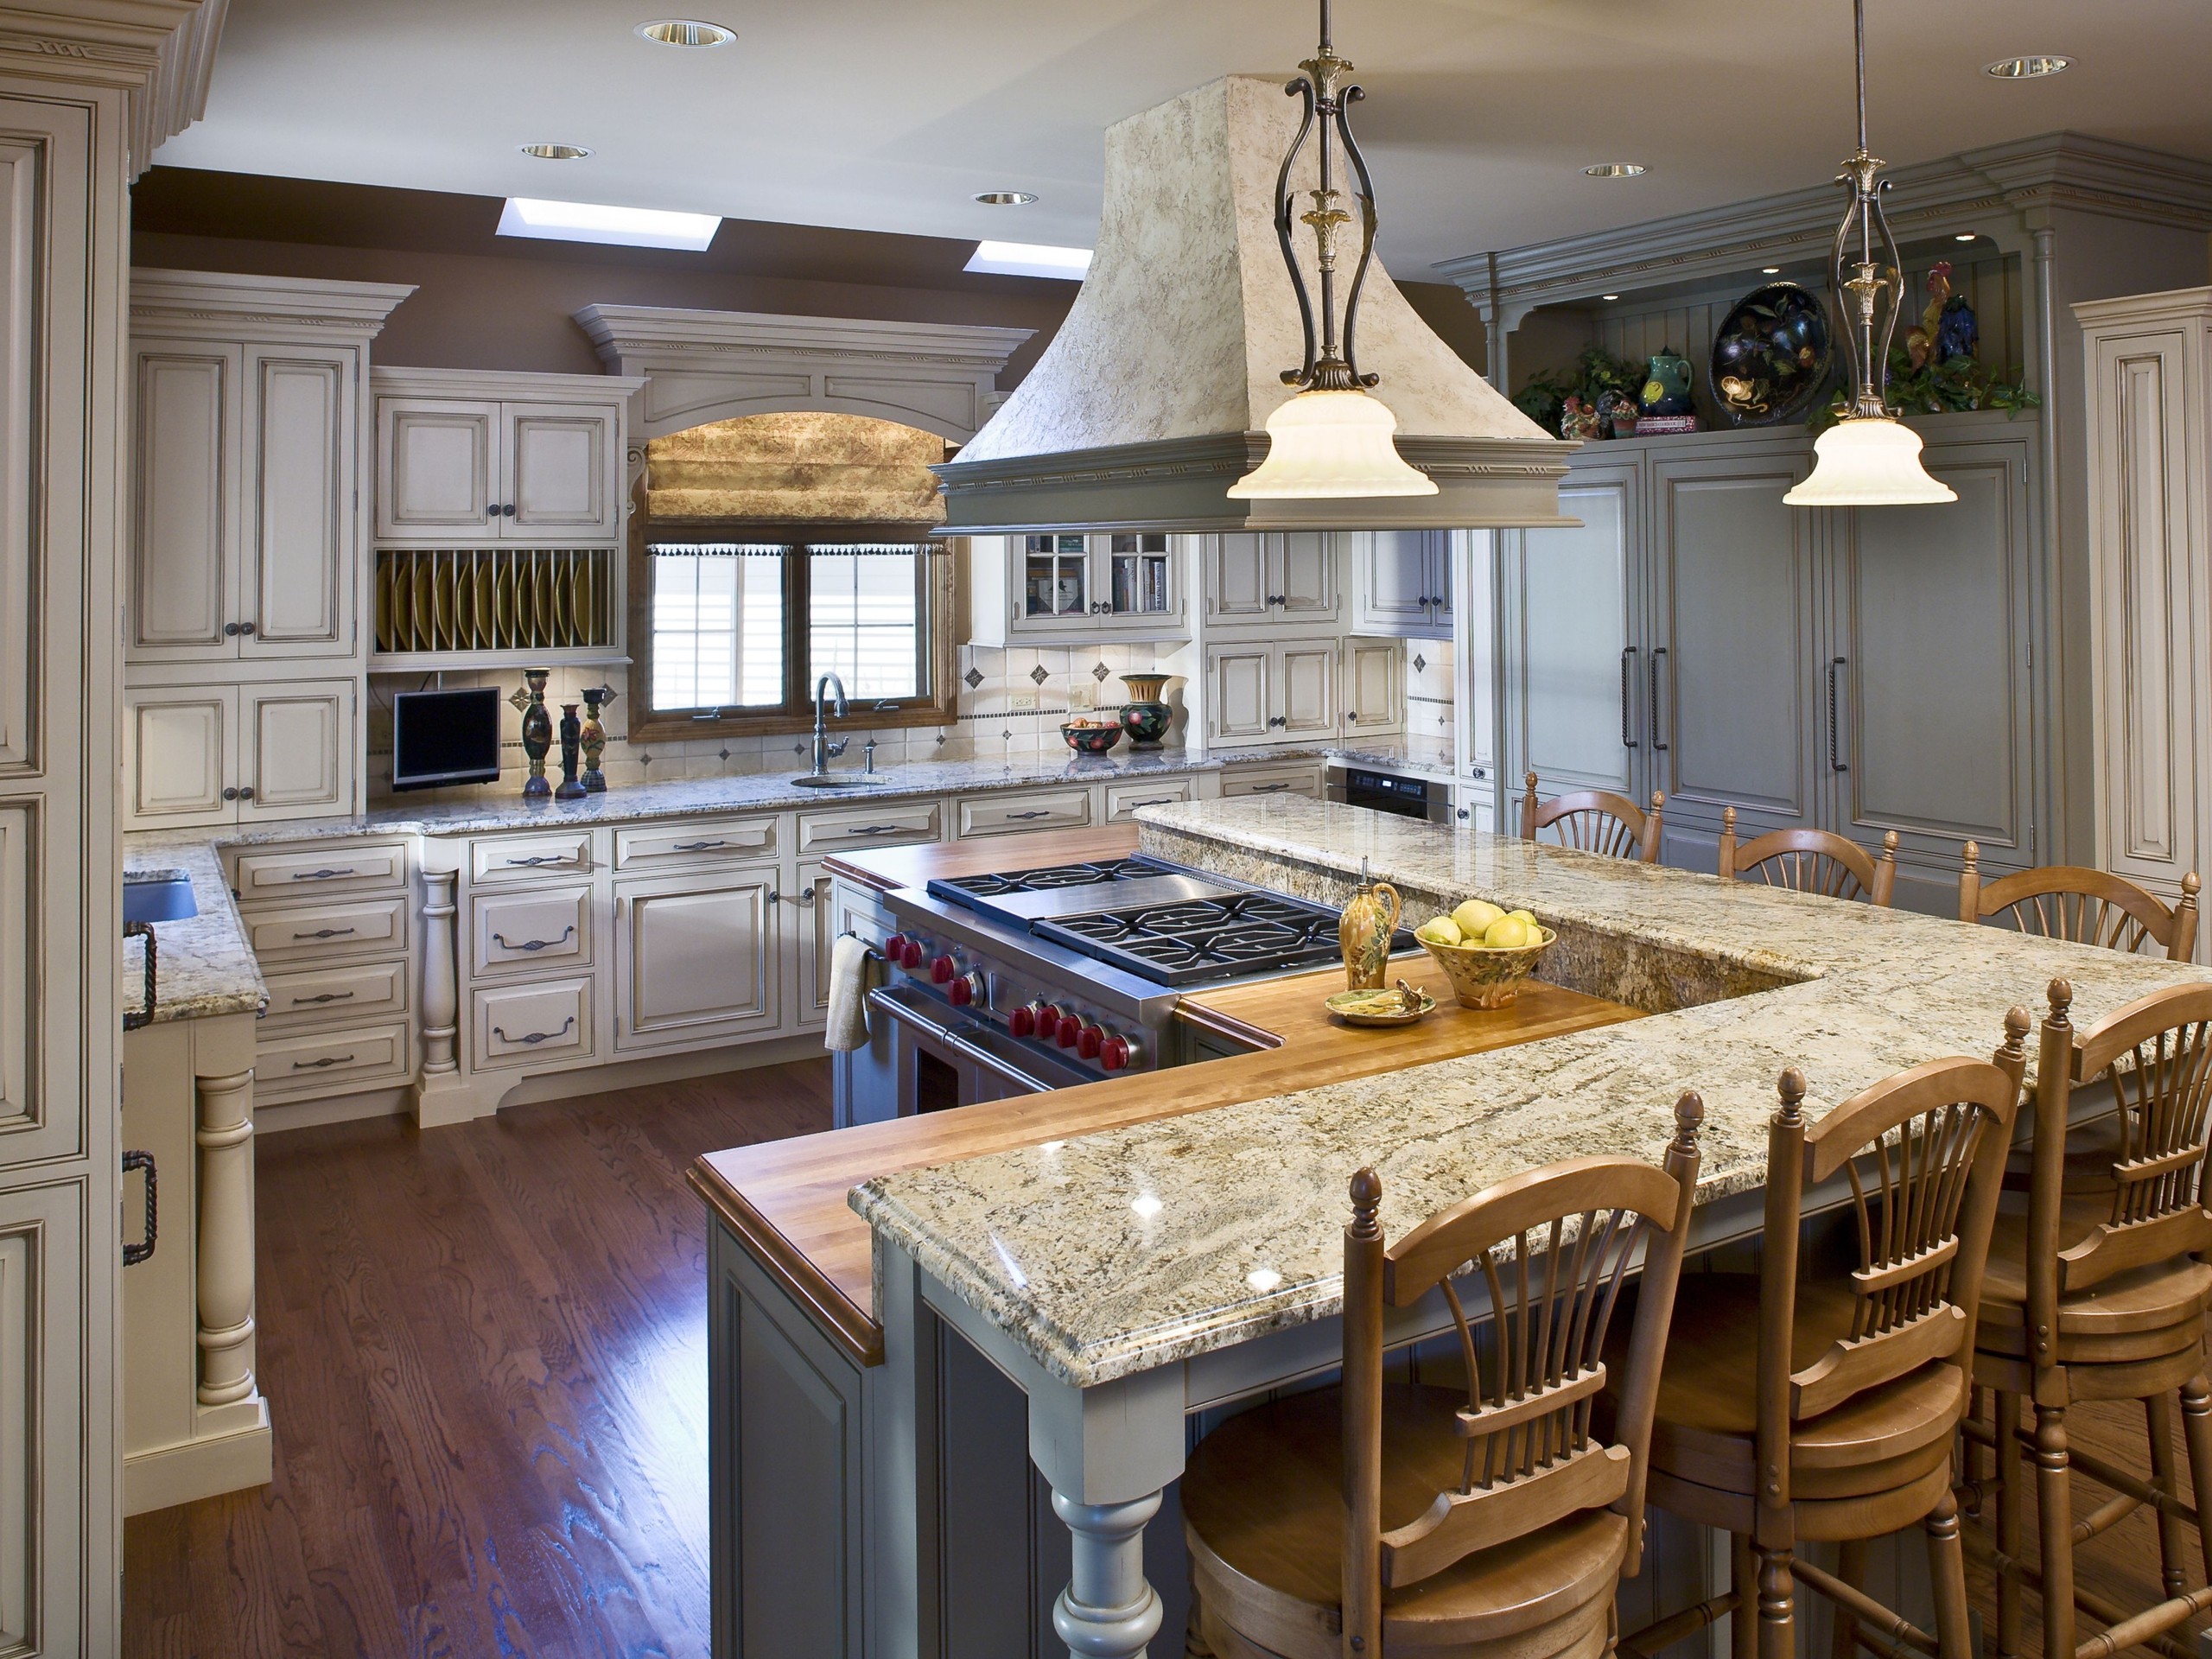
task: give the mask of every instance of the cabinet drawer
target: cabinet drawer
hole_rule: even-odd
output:
[[[407,1007],[408,963],[402,960],[316,969],[267,976],[268,1007],[263,1021],[264,1029],[287,1029],[404,1013]]]
[[[506,883],[587,873],[593,868],[590,831],[580,830],[572,833],[479,840],[472,843],[473,882],[480,885]]]
[[[479,989],[472,994],[473,1064],[478,1068],[521,1065],[555,1060],[566,1064],[590,1055],[594,1048],[591,979],[585,977]]]
[[[798,852],[804,855],[857,847],[936,841],[942,837],[942,803],[935,799],[899,803],[851,811],[801,814],[798,819]]]
[[[966,838],[1047,830],[1084,827],[1091,822],[1091,800],[1088,790],[1075,789],[1027,793],[982,795],[962,798],[958,803],[958,837]]]
[[[406,850],[404,842],[344,844],[317,850],[239,855],[235,861],[232,886],[241,902],[283,899],[295,899],[309,893],[345,893],[404,887],[407,875]]]
[[[1319,799],[1322,794],[1320,766],[1317,763],[1300,766],[1236,767],[1224,772],[1221,791],[1223,797],[1289,793]]]
[[[386,954],[405,946],[407,935],[408,899],[401,896],[253,910],[244,918],[250,941],[258,961],[264,964],[346,958]]]
[[[505,968],[563,963],[581,966],[591,961],[591,887],[580,885],[526,893],[479,895],[472,899],[471,953],[472,972],[479,975]]]
[[[410,1076],[407,1025],[403,1021],[357,1029],[274,1038],[256,1043],[256,1097],[336,1093],[402,1080]]]
[[[1109,823],[1129,822],[1139,807],[1182,802],[1192,799],[1192,780],[1187,777],[1106,785],[1105,794],[1105,821]]]
[[[777,820],[772,817],[736,820],[709,820],[666,827],[616,830],[614,863],[617,871],[633,871],[698,861],[773,858],[778,851]]]

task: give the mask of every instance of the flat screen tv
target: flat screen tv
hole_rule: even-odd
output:
[[[500,775],[499,714],[501,694],[496,687],[397,693],[393,698],[392,788],[396,791],[493,781]]]

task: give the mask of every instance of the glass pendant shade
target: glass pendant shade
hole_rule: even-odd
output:
[[[1957,500],[1955,491],[1929,475],[1921,461],[1922,438],[1893,418],[1878,416],[1847,417],[1821,434],[1815,442],[1816,462],[1814,473],[1784,495],[1787,505],[1838,507],[1949,503]]]
[[[1395,417],[1385,404],[1362,391],[1306,390],[1280,404],[1265,423],[1271,443],[1264,462],[1227,490],[1233,499],[1296,499],[1397,497],[1436,494],[1437,483],[1403,461],[1395,448]]]

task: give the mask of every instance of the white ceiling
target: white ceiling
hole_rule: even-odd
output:
[[[232,0],[206,118],[157,152],[164,164],[492,195],[542,195],[871,230],[1087,245],[1096,224],[1103,127],[1225,71],[1287,73],[1311,47],[1315,13],[1304,0],[672,0],[669,10],[620,0]],[[1826,181],[1851,140],[1849,0],[1339,0],[1337,41],[1369,92],[1354,118],[1378,181],[1384,257],[1402,276],[1454,255],[1522,245]],[[2064,127],[2212,160],[2212,106],[2201,85],[2212,50],[2212,4],[2183,0],[1869,0],[1872,147],[1898,165]],[[646,44],[630,32],[639,21],[701,16],[737,29],[733,46],[687,52]],[[1979,73],[1988,60],[2032,51],[2074,54],[2075,67],[2049,81],[2002,84]],[[551,164],[519,156],[517,145],[544,139],[591,146],[590,160]],[[1615,158],[1647,163],[1648,176],[1623,183],[1584,179],[1583,165]],[[1033,190],[1033,207],[990,210],[969,200],[980,189]]]

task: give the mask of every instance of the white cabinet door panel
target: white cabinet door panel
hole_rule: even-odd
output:
[[[1334,639],[1274,646],[1280,701],[1278,735],[1287,741],[1332,738],[1338,732],[1339,709],[1336,692],[1338,645]]]
[[[574,543],[612,542],[617,533],[613,411],[600,406],[507,405],[504,407],[505,484],[500,499],[513,509],[501,518],[501,537]]]
[[[142,347],[137,352],[134,474],[135,518],[130,572],[129,643],[133,660],[174,660],[235,656],[235,636],[225,634],[238,601],[238,512],[236,456],[239,439],[236,394],[243,357],[237,347],[180,345]]]
[[[472,973],[479,976],[505,969],[526,969],[561,963],[581,968],[592,961],[592,889],[587,886],[566,886],[543,891],[474,895],[472,899]]]
[[[1510,716],[1518,728],[1507,749],[1520,771],[1535,770],[1547,792],[1594,787],[1636,796],[1641,793],[1641,761],[1649,736],[1649,661],[1636,634],[1634,516],[1640,475],[1631,468],[1572,477],[1561,492],[1561,512],[1583,520],[1580,526],[1510,531],[1504,566],[1510,632],[1505,644]]]
[[[1277,610],[1284,619],[1306,623],[1334,622],[1341,609],[1334,537],[1325,532],[1285,532],[1272,537],[1275,586],[1272,591],[1281,601]]]
[[[257,475],[248,480],[253,506],[245,599],[256,632],[240,641],[241,655],[251,657],[346,654],[353,646],[354,423],[358,359],[352,350],[250,349],[245,367],[249,401],[246,420]]]
[[[499,502],[501,406],[499,403],[386,397],[378,402],[377,525],[378,537],[463,545],[497,540],[499,519],[490,509]]]
[[[590,1058],[594,1050],[592,979],[585,977],[482,988],[472,993],[473,1066],[481,1068],[543,1064],[548,1070],[575,1065]]]
[[[824,1027],[829,1000],[830,959],[836,932],[836,880],[817,861],[798,866],[797,950],[788,953],[793,970],[786,989],[791,999],[790,1027],[795,1030],[817,1030]]]
[[[133,688],[124,693],[124,774],[130,788],[125,828],[180,827],[230,822],[235,817],[234,805],[222,796],[235,767],[235,690],[222,687]]]
[[[664,1046],[774,1027],[779,1014],[782,964],[779,945],[778,877],[773,867],[759,867],[747,874],[728,872],[617,883],[616,1048]]]
[[[352,681],[250,683],[239,690],[239,728],[246,752],[241,774],[254,793],[238,802],[241,822],[338,813],[351,810],[353,792],[352,739],[354,690]]]
[[[1208,537],[1205,556],[1207,575],[1205,607],[1207,620],[1217,622],[1263,621],[1272,614],[1268,601],[1275,590],[1270,585],[1270,562],[1266,538],[1256,533],[1236,532]]]
[[[1340,535],[1357,575],[1359,597],[1354,621],[1361,631],[1404,637],[1407,632],[1428,631],[1432,626],[1431,601],[1449,585],[1435,586],[1432,580],[1443,573],[1443,563],[1432,545],[1445,539],[1446,532],[1377,531]]]
[[[1206,702],[1209,740],[1212,741],[1250,741],[1265,738],[1270,733],[1271,647],[1257,643],[1249,645],[1217,649],[1210,652],[1210,693]]]
[[[1398,641],[1349,639],[1344,642],[1345,701],[1344,734],[1348,738],[1375,736],[1402,731],[1404,725],[1403,671],[1406,647]]]

